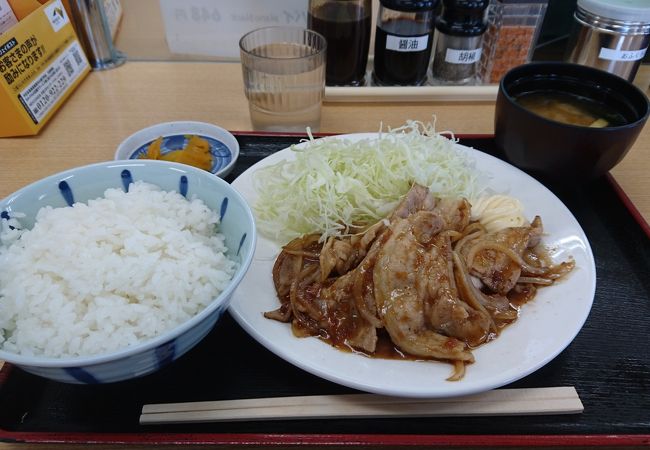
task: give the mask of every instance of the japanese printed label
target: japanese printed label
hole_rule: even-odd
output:
[[[387,35],[386,45],[386,49],[401,52],[415,52],[427,50],[429,35],[407,37],[403,36]]]
[[[0,0],[0,34],[1,34],[10,29],[14,25],[19,22],[18,21],[12,10],[6,0]]]
[[[15,37],[0,46],[0,74],[7,86],[11,86],[15,83],[29,77],[34,73],[44,64],[47,53],[45,45],[34,35],[32,35],[20,43]]]
[[[42,5],[0,36],[0,136],[20,136],[36,134],[46,122],[71,94],[91,69],[81,46],[75,34],[70,18],[66,13],[62,0],[53,0],[45,2],[41,1]]]
[[[212,56],[224,60],[238,60],[240,56],[238,43],[242,36],[253,29],[269,26],[294,26],[303,28],[307,26],[307,0],[275,0],[271,1],[251,0],[226,1],[222,0],[158,0],[164,25],[166,41],[172,53]]]
[[[643,59],[647,50],[647,46],[645,49],[635,50],[621,50],[606,48],[601,48],[599,54],[599,58],[602,59],[616,61],[635,61]]]
[[[50,23],[54,31],[57,32],[67,24],[70,22],[68,18],[64,7],[60,0],[57,0],[45,8],[44,12]]]
[[[79,42],[75,40],[56,59],[47,69],[22,90],[19,95],[19,99],[36,125],[40,122],[72,84],[82,75],[88,64]]]
[[[11,38],[10,40],[0,45],[0,58],[7,54],[10,51],[15,47],[18,46],[18,42],[15,38]]]
[[[477,62],[480,60],[481,52],[481,48],[475,49],[471,49],[459,50],[448,48],[445,55],[445,61],[449,63],[456,64],[472,64]]]

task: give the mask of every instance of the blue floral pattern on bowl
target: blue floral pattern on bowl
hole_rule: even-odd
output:
[[[63,359],[34,357],[14,354],[0,350],[0,359],[16,365],[31,373],[62,382],[85,384],[109,383],[146,375],[155,371],[173,362],[198,343],[209,333],[228,307],[233,292],[242,280],[252,260],[256,241],[256,232],[252,212],[243,197],[226,182],[206,171],[185,165],[162,161],[141,160],[135,161],[105,162],[77,168],[56,174],[25,187],[0,202],[0,220],[11,220],[14,211],[22,213],[20,219],[22,226],[29,228],[33,226],[37,211],[44,206],[62,207],[102,196],[107,188],[120,188],[127,191],[132,182],[140,180],[155,184],[165,190],[174,190],[185,196],[201,198],[211,209],[219,212],[221,220],[219,230],[224,236],[229,256],[238,261],[240,266],[226,289],[205,309],[185,323],[155,338],[110,354]]]

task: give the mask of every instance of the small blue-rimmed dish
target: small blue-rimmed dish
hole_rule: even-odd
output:
[[[218,126],[209,123],[190,121],[178,121],[157,124],[143,129],[136,132],[124,140],[118,147],[115,154],[115,160],[125,160],[145,158],[148,149],[152,142],[162,136],[161,155],[185,148],[190,137],[197,136],[206,140],[210,145],[210,152],[212,159],[211,173],[223,178],[229,174],[234,166],[239,155],[239,144],[235,137],[228,131]]]
[[[57,358],[17,354],[0,349],[0,359],[40,376],[67,383],[94,384],[114,382],[143,376],[158,370],[177,359],[201,341],[211,330],[228,307],[233,293],[242,280],[251,263],[256,243],[256,232],[253,214],[244,198],[228,183],[204,170],[187,165],[163,161],[142,160],[104,162],[67,170],[28,185],[0,201],[0,220],[19,219],[21,226],[32,229],[38,211],[44,207],[63,207],[101,197],[107,188],[118,188],[126,191],[132,182],[141,181],[154,184],[167,191],[176,191],[188,198],[199,198],[211,209],[218,212],[220,217],[219,232],[224,235],[228,256],[238,262],[238,267],[226,288],[200,312],[181,324],[152,338],[110,353],[87,356]]]

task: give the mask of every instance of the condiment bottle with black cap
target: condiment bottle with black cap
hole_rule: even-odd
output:
[[[486,30],[485,11],[488,6],[489,0],[443,0],[443,12],[436,24],[436,28],[432,69],[432,84],[453,84],[458,85],[475,83],[478,64],[481,56],[482,37]]]
[[[308,21],[308,27],[324,36],[327,41],[326,84],[330,86],[357,86],[365,84],[366,70],[371,32],[372,0],[309,0]]]
[[[374,64],[374,82],[381,85],[421,85],[425,83],[432,49],[435,12],[438,0],[380,0],[380,6],[378,11],[375,41]]]

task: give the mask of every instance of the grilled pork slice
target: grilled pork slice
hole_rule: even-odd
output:
[[[404,351],[416,356],[465,361],[473,361],[473,357],[461,340],[437,332],[431,325],[425,313],[425,305],[430,304],[428,281],[428,276],[424,273],[430,269],[426,264],[429,251],[426,244],[419,242],[414,231],[414,222],[418,222],[415,213],[406,218],[394,220],[390,227],[390,236],[385,242],[379,252],[373,273],[375,298],[379,315],[393,343]]]
[[[391,222],[396,219],[401,218],[405,218],[418,211],[425,210],[433,210],[436,205],[436,199],[430,192],[428,188],[415,183],[403,198],[394,210],[389,219]]]
[[[325,280],[331,275],[342,275],[348,272],[357,266],[365,257],[370,247],[378,236],[386,229],[386,224],[383,220],[376,223],[362,232],[353,235],[341,237],[331,237],[327,239],[320,252],[321,280]]]
[[[394,344],[412,355],[470,362],[472,358],[466,344],[477,345],[485,341],[492,323],[484,308],[476,308],[459,298],[454,279],[450,236],[440,231],[461,231],[468,225],[470,218],[470,205],[465,199],[437,199],[426,188],[416,184],[402,200],[388,221],[381,221],[361,233],[341,238],[331,238],[322,246],[315,234],[296,239],[285,246],[274,267],[273,276],[276,289],[282,304],[278,310],[266,313],[266,317],[291,322],[295,334],[299,336],[317,335],[340,347],[350,347],[371,353],[375,351],[377,340],[377,328],[385,327]]]
[[[464,246],[461,252],[469,268],[471,274],[477,277],[493,292],[504,295],[514,288],[522,272],[522,258],[526,249],[534,247],[539,243],[543,230],[541,219],[537,216],[530,226],[507,228],[493,233],[489,233],[470,242]]]
[[[388,221],[380,220],[362,232],[342,237],[331,237],[327,239],[320,253],[321,279],[325,280],[331,275],[342,275],[358,266],[365,257],[370,247],[377,237],[379,237],[386,228]],[[405,218],[419,211],[433,211],[439,201],[430,193],[428,188],[415,183],[410,190],[402,199],[391,215],[389,221],[401,218]],[[449,221],[457,221],[456,213],[452,211],[456,202],[448,202],[442,207]],[[436,216],[437,221],[432,228],[439,226],[439,220]]]
[[[479,305],[477,310],[461,299],[455,283],[452,258],[452,248],[449,236],[440,233],[434,239],[427,255],[427,261],[423,269],[424,275],[427,279],[427,300],[425,304],[425,312],[429,322],[434,329],[442,334],[460,339],[472,346],[476,346],[486,341],[492,328],[492,321],[487,311]]]

